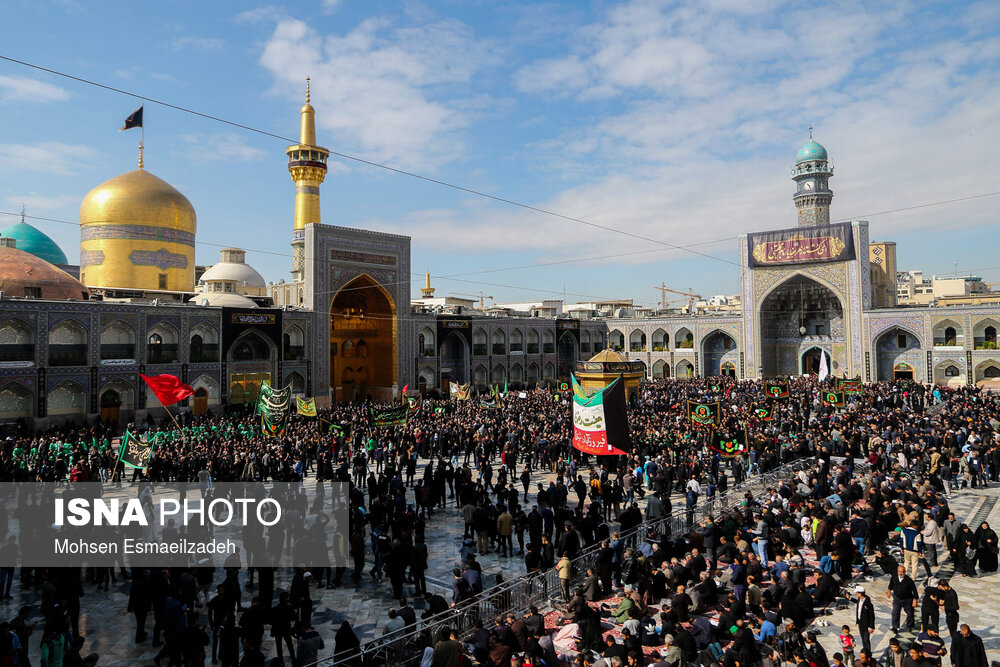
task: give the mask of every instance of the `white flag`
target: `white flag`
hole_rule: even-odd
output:
[[[829,375],[829,371],[826,353],[821,352],[821,358],[819,371],[818,376],[818,380],[821,382],[825,380]]]

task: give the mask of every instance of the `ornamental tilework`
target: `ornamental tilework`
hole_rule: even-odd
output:
[[[173,253],[164,248],[154,251],[134,250],[129,256],[131,263],[137,266],[154,266],[162,270],[172,268],[185,269],[188,265],[188,260],[186,256],[178,253]]]
[[[924,317],[921,315],[901,315],[885,315],[871,316],[867,318],[868,324],[868,345],[874,345],[875,339],[883,332],[894,327],[901,327],[917,335],[922,341],[926,336],[926,332],[924,328]]]
[[[161,227],[141,225],[116,225],[102,224],[100,225],[86,225],[81,227],[81,241],[116,239],[123,239],[141,241],[154,241],[174,243],[191,246],[195,246],[195,233]]]
[[[847,271],[843,263],[831,263],[827,264],[803,267],[797,267],[793,269],[755,269],[751,271],[754,284],[754,292],[760,295],[765,295],[775,287],[789,279],[801,275],[807,278],[813,278],[831,288],[842,301],[847,301],[848,291]],[[753,303],[755,307],[761,305],[759,296]]]

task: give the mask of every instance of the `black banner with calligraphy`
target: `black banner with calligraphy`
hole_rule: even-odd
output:
[[[851,223],[836,223],[836,224],[753,233],[748,236],[748,263],[751,268],[794,264],[819,263],[854,260],[856,255],[853,243],[853,232]]]

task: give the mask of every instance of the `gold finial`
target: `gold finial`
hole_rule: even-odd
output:
[[[310,86],[310,77],[306,75],[306,102],[308,105],[311,101]]]
[[[809,134],[810,142],[813,138],[813,127],[811,124],[809,127]]]
[[[140,170],[144,168],[143,149],[143,144],[140,140],[139,147],[139,154],[138,167]]]
[[[20,207],[21,223],[24,224],[25,222],[25,203],[21,202]]]
[[[435,289],[431,287],[430,276],[429,269],[425,274],[425,286],[421,289],[422,297],[425,298],[432,298],[434,294]]]

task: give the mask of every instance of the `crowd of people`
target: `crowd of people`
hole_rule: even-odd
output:
[[[316,587],[351,586],[370,576],[401,601],[384,628],[390,635],[418,625],[408,595],[425,601],[424,618],[446,618],[489,586],[478,558],[490,552],[522,561],[528,578],[557,571],[561,589],[551,594],[559,619],[533,611],[525,617],[480,618],[469,635],[458,621],[427,641],[426,665],[454,667],[471,658],[484,665],[636,664],[748,666],[780,661],[829,667],[809,629],[820,610],[847,598],[857,605],[857,657],[848,631],[840,661],[905,667],[895,654],[871,655],[868,592],[893,599],[893,628],[920,630],[914,667],[933,660],[934,629],[945,619],[951,665],[979,667],[975,633],[961,626],[959,602],[948,581],[926,578],[939,560],[952,559],[957,577],[997,570],[997,536],[988,525],[966,526],[952,514],[947,500],[963,488],[984,486],[1000,477],[1000,400],[975,388],[931,390],[914,382],[875,383],[841,407],[823,404],[819,384],[805,378],[790,381],[788,398],[769,399],[760,381],[667,380],[647,383],[629,409],[630,443],[626,457],[588,457],[571,448],[571,402],[549,390],[510,395],[495,408],[472,401],[425,401],[402,425],[375,428],[368,403],[358,402],[322,410],[318,418],[293,418],[283,436],[265,437],[252,413],[235,409],[224,414],[182,415],[180,432],[169,422],[135,429],[157,440],[150,466],[129,476],[117,460],[117,426],[57,427],[45,433],[10,432],[3,444],[0,479],[7,481],[100,480],[111,485],[173,481],[341,481],[351,484],[350,567],[298,568],[284,591],[281,572],[236,561],[163,569],[2,569],[0,593],[40,591],[42,664],[61,664],[79,642],[79,599],[84,585],[104,586],[118,573],[129,580],[136,643],[147,641],[146,616],[153,615],[153,645],[163,645],[157,659],[173,664],[264,665],[263,638],[269,631],[279,661],[305,666],[332,653],[358,662],[358,639],[345,621],[333,637],[312,625],[312,593]],[[800,458],[814,464],[715,516],[695,523],[693,507],[740,481]],[[431,573],[453,578],[451,594],[427,589],[428,533],[430,529],[463,535],[456,559]],[[31,626],[14,618],[6,630],[0,623],[0,658],[27,665]],[[720,422],[709,428],[688,419],[687,400],[721,403]],[[728,459],[710,447],[712,431],[746,438],[743,454]],[[674,512],[674,499],[689,511],[686,529],[667,534],[656,520]],[[854,586],[852,579],[881,573],[891,577],[884,593],[875,579]],[[589,570],[577,571],[583,552],[594,553]],[[445,506],[457,510],[460,521],[441,518]],[[890,536],[899,544],[899,554],[886,549]],[[753,408],[770,405],[768,420]]]

